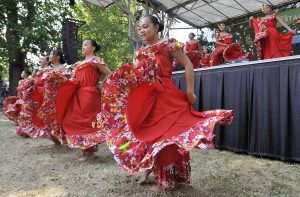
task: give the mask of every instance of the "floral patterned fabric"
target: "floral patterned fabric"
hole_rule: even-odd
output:
[[[73,96],[71,96],[68,106],[61,106],[66,109],[60,112],[65,114],[62,119],[62,126],[66,136],[66,140],[69,147],[74,148],[78,148],[88,150],[96,150],[95,147],[105,141],[105,136],[102,130],[97,128],[93,127],[91,122],[96,122],[96,114],[101,111],[101,95],[97,87],[101,74],[98,69],[92,64],[96,64],[105,65],[104,61],[99,57],[95,56],[90,59],[82,62],[80,62],[74,65],[75,69],[75,78],[70,82],[70,86],[65,89],[69,92],[74,92]],[[66,91],[65,94],[61,93],[60,97],[65,97]]]
[[[277,23],[277,19],[276,18],[279,14],[280,13],[275,13],[265,17],[254,18],[252,19],[252,23],[254,28],[255,36],[254,43],[256,47],[258,60],[259,59],[266,59],[278,57],[282,57],[291,55],[292,45],[291,46],[292,40],[292,34],[290,33],[286,34],[282,34],[277,31],[276,27]]]
[[[67,70],[63,69],[59,71],[49,71],[45,77],[43,78],[44,86],[44,101],[40,109],[40,110],[44,115],[44,122],[47,127],[50,136],[53,138],[53,137],[62,143],[66,142],[65,141],[65,137],[64,133],[61,128],[61,127],[62,126],[57,123],[56,110],[56,102],[57,102],[56,98],[58,90],[64,83],[66,83],[70,76],[69,72]]]
[[[227,46],[220,45],[216,45],[216,47],[214,51],[213,51],[211,55],[210,64],[211,66],[215,66],[223,63],[223,53],[226,47]],[[217,34],[217,41],[221,43],[227,44],[228,45],[233,43],[232,39],[233,39],[232,35],[230,34]]]
[[[210,64],[212,66],[216,66],[225,62],[236,60],[249,59],[251,58],[251,54],[249,53],[243,53],[243,49],[240,45],[239,43],[233,43],[233,36],[230,34],[225,34],[217,36],[218,42],[223,43],[228,45],[229,46],[217,45],[215,50],[214,51],[211,55]]]
[[[190,162],[188,161],[182,161],[184,162],[179,162],[170,164],[162,167],[154,165],[153,170],[155,180],[160,187],[166,190],[166,189],[170,189],[174,188],[176,183],[182,183],[189,184],[190,182],[191,171]]]
[[[152,143],[148,143],[138,140],[133,134],[131,128],[133,126],[128,124],[127,110],[128,98],[132,90],[145,84],[153,85],[159,81],[164,80],[171,77],[171,71],[166,76],[159,72],[162,65],[159,66],[159,60],[157,55],[163,52],[169,52],[181,49],[180,43],[174,39],[168,39],[149,47],[142,48],[135,54],[138,61],[137,65],[131,64],[126,64],[121,67],[108,78],[103,84],[102,89],[102,110],[97,116],[97,127],[104,129],[106,132],[106,140],[108,146],[119,166],[124,170],[130,173],[136,173],[153,168],[156,155],[165,147],[169,145],[176,145],[180,153],[185,153],[196,147],[203,149],[210,148],[214,148],[213,138],[214,138],[213,130],[216,123],[223,124],[230,124],[232,120],[233,114],[233,110],[216,110],[201,112],[197,112],[197,116],[202,120],[191,126],[190,128],[184,131],[179,134],[166,139],[159,140]],[[171,62],[170,64],[165,67],[172,67]],[[159,184],[164,185],[161,180]],[[189,168],[186,163],[185,168]]]
[[[192,63],[194,67],[195,68],[199,68],[200,66],[200,62],[202,55],[202,53],[200,49],[199,48],[199,42],[197,41],[189,41],[191,42],[186,42],[185,46],[186,50],[186,54],[188,58],[189,58]]]
[[[19,100],[19,97],[15,96],[8,96],[10,97],[6,97],[3,102],[3,109],[4,115],[10,119],[11,120],[16,122],[17,121],[17,117],[20,111],[20,107],[22,107],[18,104],[21,104],[16,102]]]
[[[32,91],[34,83],[33,79],[30,77],[27,79],[20,80],[18,85],[17,90],[18,95],[16,96],[11,96],[6,98],[3,103],[3,111],[4,113],[9,119],[13,121],[18,122],[19,115],[22,109],[22,105],[24,104],[24,101],[28,100],[28,93],[29,95]],[[18,133],[21,134],[23,137],[23,133]]]
[[[59,71],[54,71],[49,68],[44,69],[40,71],[37,76],[34,80],[35,84],[32,91],[26,96],[28,97],[21,111],[19,120],[19,124],[17,128],[17,133],[25,133],[32,138],[46,138],[59,137],[58,139],[62,138],[58,131],[58,127],[55,122],[53,116],[55,116],[55,97],[58,86],[67,79],[63,75],[69,75],[67,71],[62,67]],[[33,91],[38,91],[38,88],[42,88],[42,92],[40,92],[42,100],[36,100],[32,95]],[[39,126],[33,124],[33,117],[36,116],[43,124]]]

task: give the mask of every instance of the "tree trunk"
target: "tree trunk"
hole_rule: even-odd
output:
[[[17,95],[17,91],[16,89],[18,85],[18,83],[21,78],[21,74],[24,69],[26,55],[20,50],[16,50],[14,55],[15,61],[9,63],[9,94],[12,95],[16,96]]]
[[[17,95],[16,87],[18,86],[18,82],[20,79],[20,75],[24,68],[25,60],[25,53],[21,51],[20,42],[21,37],[20,35],[18,27],[18,13],[17,2],[13,0],[5,0],[4,3],[5,8],[7,11],[7,28],[5,36],[6,38],[9,63],[9,94],[12,95]]]

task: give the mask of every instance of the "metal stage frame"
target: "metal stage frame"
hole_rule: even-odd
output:
[[[251,65],[257,65],[257,66],[262,63],[280,62],[282,62],[290,60],[295,60],[299,59],[299,67],[300,65],[300,55],[293,55],[295,56],[291,56],[279,58],[270,59],[262,60],[246,61],[237,63],[225,64],[204,68],[200,68],[194,69],[195,72],[200,71],[211,70],[227,68],[237,67]],[[173,71],[172,73],[173,75],[183,73],[186,71],[182,70],[180,71]]]

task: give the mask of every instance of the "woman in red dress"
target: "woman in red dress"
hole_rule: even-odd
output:
[[[212,66],[216,66],[225,63],[229,60],[248,59],[249,59],[250,55],[251,54],[247,53],[243,54],[243,50],[238,43],[233,43],[233,35],[227,32],[225,23],[221,23],[219,24],[218,25],[219,31],[220,32],[215,34],[216,42],[216,47],[214,51],[211,55],[210,65]],[[228,54],[224,54],[224,52],[233,52],[231,58],[231,54],[227,55]]]
[[[102,108],[97,117],[97,126],[105,130],[107,143],[117,162],[122,169],[130,173],[145,172],[138,183],[142,184],[145,183],[150,173],[153,171],[157,185],[150,189],[156,191],[166,190],[174,188],[176,183],[189,183],[190,176],[189,152],[193,147],[206,148],[213,148],[213,131],[215,123],[230,123],[234,112],[230,110],[217,110],[202,112],[198,112],[193,109],[192,105],[195,101],[194,86],[194,75],[193,66],[187,57],[181,50],[183,46],[174,39],[160,40],[157,33],[163,30],[163,26],[155,16],[146,16],[140,21],[139,28],[139,35],[147,44],[147,46],[137,51],[136,58],[136,64],[125,64],[112,74],[102,85]],[[176,60],[185,67],[185,75],[187,87],[186,94],[182,93],[173,83],[171,78],[172,72],[172,62]]]
[[[203,55],[201,59],[200,64],[202,68],[209,67],[210,67],[210,57],[211,55],[209,50],[206,46],[203,50]]]
[[[75,84],[73,86],[69,84],[70,89],[75,92],[68,105],[65,112],[61,109],[58,109],[60,114],[64,114],[62,122],[62,126],[65,133],[68,146],[72,148],[79,148],[82,150],[82,154],[79,159],[79,160],[83,161],[92,156],[95,151],[97,151],[97,145],[105,141],[105,137],[101,130],[92,127],[92,122],[96,122],[96,114],[100,112],[101,108],[100,92],[96,88],[102,74],[106,79],[111,73],[110,69],[106,66],[103,60],[95,55],[94,53],[100,50],[100,46],[92,39],[88,39],[83,42],[82,49],[82,54],[85,55],[85,60],[78,62],[74,65],[75,69],[75,78],[71,83]],[[65,93],[70,97],[70,91],[66,90]],[[59,95],[63,98],[63,94]],[[77,86],[77,89],[73,87]]]
[[[64,65],[66,62],[61,51],[55,50],[50,53],[49,60],[54,68],[49,69],[42,74],[41,82],[42,90],[42,94],[43,100],[42,104],[38,110],[38,114],[41,114],[43,124],[48,133],[47,136],[54,144],[53,147],[59,146],[64,142],[65,138],[64,134],[61,130],[60,126],[56,120],[56,99],[58,92],[59,88],[67,81],[68,81],[71,75],[69,71],[65,67]]]
[[[226,47],[233,43],[232,38],[233,38],[232,34],[231,34],[227,32],[225,23],[219,23],[218,26],[220,32],[215,34],[216,42],[216,47],[212,54],[211,53],[211,58],[210,62],[211,66],[215,66],[224,63],[223,53]]]
[[[60,141],[53,136],[51,130],[49,126],[49,111],[51,107],[47,102],[50,97],[54,92],[50,94],[46,94],[45,87],[45,81],[51,73],[56,72],[60,72],[64,73],[65,69],[63,65],[65,62],[62,52],[54,50],[50,53],[49,60],[52,64],[53,68],[48,66],[50,62],[47,62],[45,58],[41,60],[41,65],[42,69],[38,71],[38,72],[34,80],[34,86],[33,90],[30,95],[30,99],[27,101],[22,114],[22,120],[17,128],[17,132],[24,132],[28,134],[32,139],[39,138],[48,138],[54,142],[54,145],[60,145]]]
[[[250,16],[249,23],[249,27],[254,27],[255,37],[254,42],[256,47],[258,59],[266,59],[282,57],[288,56],[292,55],[292,35],[297,33],[296,31],[291,29],[287,24],[285,24],[279,16],[279,13],[271,13],[271,9],[269,5],[263,4],[261,8],[264,15],[264,17],[255,18]],[[276,28],[277,22],[278,22],[290,32],[286,34],[281,34]]]
[[[22,80],[19,81],[17,89],[17,96],[10,96],[5,98],[3,102],[3,109],[4,115],[5,115],[11,120],[17,123],[18,121],[18,116],[21,110],[21,106],[24,101],[23,100],[23,93],[27,92],[26,91],[25,87],[27,87],[27,82],[30,80],[27,80],[27,79],[31,73],[27,70],[23,70],[25,71],[22,71],[21,76]],[[22,134],[21,134],[21,136],[26,136]]]
[[[41,136],[45,137],[47,136],[46,131],[42,128],[42,121],[38,119],[37,114],[37,110],[41,105],[43,100],[43,96],[41,82],[41,78],[43,71],[45,68],[49,69],[48,64],[49,66],[49,57],[45,57],[40,60],[40,62],[42,69],[43,70],[39,71],[39,75],[35,75],[34,79],[33,77],[32,79],[33,85],[27,89],[26,100],[22,106],[22,109],[19,117],[18,126],[15,131],[19,134],[25,134],[33,138],[41,137]],[[35,125],[39,123],[39,127],[34,126],[33,121],[34,121]]]
[[[194,39],[195,38],[195,34],[193,33],[189,33],[188,38],[189,36],[189,41],[186,42],[185,47],[185,52],[187,56],[190,60],[192,63],[194,68],[199,68],[200,66],[201,53],[200,48],[200,44],[198,40]]]

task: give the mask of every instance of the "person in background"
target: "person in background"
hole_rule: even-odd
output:
[[[186,42],[185,47],[185,53],[192,63],[194,68],[199,68],[200,66],[201,53],[199,40],[196,40],[195,37],[196,35],[193,33],[189,33],[188,38],[189,36],[189,41]]]
[[[258,59],[266,59],[282,57],[288,56],[292,55],[292,35],[296,35],[296,31],[291,29],[279,16],[279,12],[273,13],[271,7],[267,4],[262,4],[261,10],[264,15],[263,17],[254,18],[253,16],[250,17],[249,22],[249,28],[254,27],[255,37],[254,42],[256,47]],[[285,34],[281,34],[276,28],[278,21],[289,33]]]
[[[55,138],[51,135],[51,131],[48,124],[46,124],[45,120],[49,113],[49,108],[45,107],[45,103],[48,103],[44,100],[51,97],[51,94],[46,95],[45,92],[45,84],[44,84],[46,76],[53,70],[49,65],[49,61],[51,56],[53,60],[54,64],[59,66],[65,62],[61,52],[56,50],[50,52],[50,57],[49,56],[42,57],[40,60],[41,70],[35,70],[31,77],[33,81],[33,86],[32,91],[28,92],[28,98],[26,98],[26,105],[22,108],[22,112],[19,119],[19,124],[16,130],[17,134],[25,134],[34,139],[43,138],[47,138],[53,141],[55,145],[60,145],[60,141]],[[59,68],[63,69],[63,66]]]
[[[216,42],[216,47],[214,51],[212,52],[210,61],[210,65],[212,66],[216,66],[230,61],[237,60],[249,59],[252,55],[249,53],[245,53],[243,52],[243,48],[238,43],[234,43],[233,40],[233,35],[228,32],[226,24],[222,22],[218,24],[218,26],[219,32],[215,34]]]
[[[8,86],[5,82],[4,84],[3,82],[1,90],[1,95],[3,99],[4,99],[9,96]]]
[[[3,103],[3,109],[4,115],[8,117],[11,120],[18,124],[19,115],[21,111],[24,104],[26,105],[26,99],[28,91],[30,91],[29,88],[31,88],[33,83],[32,82],[31,84],[32,80],[28,80],[28,78],[31,73],[27,70],[23,70],[21,74],[21,77],[23,79],[19,81],[17,89],[17,96],[10,96],[6,97]],[[17,131],[17,134],[24,137],[28,137],[29,136],[24,133],[18,133]]]
[[[209,49],[208,47],[204,47],[203,52],[202,59],[201,57],[200,64],[202,68],[209,67],[210,67],[210,58],[211,54]]]

